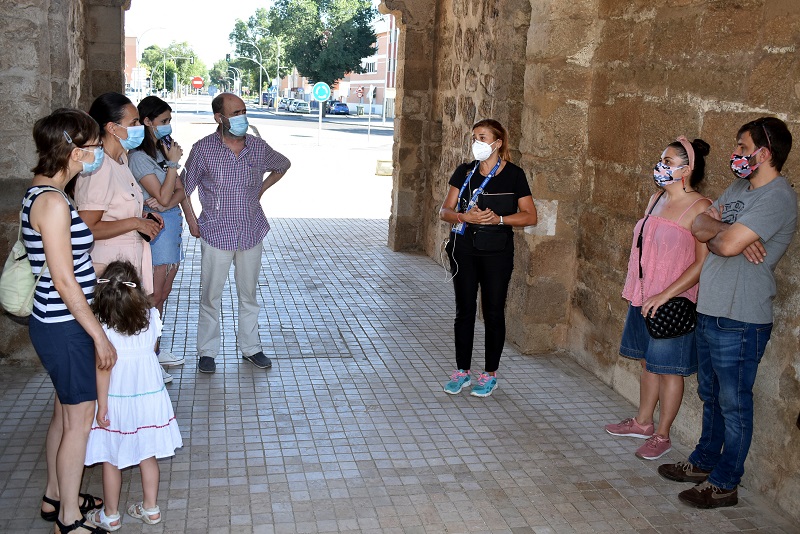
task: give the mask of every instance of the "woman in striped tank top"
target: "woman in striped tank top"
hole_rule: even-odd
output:
[[[29,330],[32,343],[56,390],[54,410],[46,438],[47,484],[41,510],[42,518],[57,522],[57,533],[103,532],[85,524],[84,513],[102,505],[102,500],[87,494],[79,494],[87,442],[98,396],[95,368],[109,370],[116,362],[116,352],[90,307],[96,280],[89,253],[93,243],[93,236],[64,192],[64,188],[78,173],[89,171],[103,160],[97,123],[86,113],[71,109],[59,109],[35,123],[33,134],[39,160],[33,171],[35,175],[23,201],[23,239],[35,276],[45,269],[36,286],[34,306],[29,322]]]

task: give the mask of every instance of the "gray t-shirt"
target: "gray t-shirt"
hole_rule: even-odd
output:
[[[743,179],[736,179],[713,205],[721,212],[722,221],[730,224],[739,223],[757,233],[767,252],[765,262],[757,265],[750,262],[741,254],[729,258],[710,253],[704,263],[700,277],[697,307],[698,312],[715,317],[723,317],[747,323],[764,324],[773,322],[772,302],[776,293],[775,267],[790,245],[797,226],[797,195],[784,177],[780,176],[769,183],[753,190],[748,190],[750,182]]]
[[[166,178],[166,170],[159,164],[166,160],[160,151],[156,150],[156,161],[145,152],[141,150],[134,150],[128,153],[129,163],[129,167],[134,177],[140,185],[143,195],[144,201],[151,197],[151,196],[141,184],[141,179],[145,176],[153,173],[162,185]]]

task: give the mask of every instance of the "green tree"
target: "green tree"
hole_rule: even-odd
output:
[[[165,48],[153,45],[143,50],[141,63],[148,69],[152,88],[158,91],[164,90],[166,82],[166,90],[175,91],[174,78],[177,73],[179,85],[188,86],[194,76],[201,76],[205,78],[207,74],[207,69],[203,62],[199,59],[188,43],[184,42],[178,43],[174,42]]]
[[[378,15],[370,0],[278,0],[267,14],[269,35],[285,37],[287,63],[296,66],[300,74],[316,82],[321,81],[332,85],[348,72],[363,73],[361,60],[374,54],[376,39],[372,23]]]
[[[271,86],[278,73],[278,65],[282,62],[280,70],[284,74],[289,68],[288,61],[281,54],[284,48],[286,39],[271,33],[269,29],[271,12],[264,8],[260,8],[245,22],[238,18],[233,30],[229,35],[229,40],[235,47],[236,58],[232,65],[248,72],[248,83],[253,87],[258,87],[260,82],[262,91]]]
[[[215,62],[208,74],[209,83],[217,85],[218,87],[228,89],[230,84],[229,80],[227,80],[228,62],[224,60]]]

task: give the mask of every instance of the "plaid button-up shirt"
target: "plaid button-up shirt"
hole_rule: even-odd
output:
[[[210,245],[221,250],[248,250],[264,239],[270,227],[259,201],[259,192],[267,172],[285,173],[290,166],[289,160],[258,137],[246,135],[245,147],[237,157],[232,150],[225,145],[219,133],[216,132],[203,138],[193,145],[185,165],[184,183],[187,197],[197,188],[202,209],[198,222],[201,237]]]

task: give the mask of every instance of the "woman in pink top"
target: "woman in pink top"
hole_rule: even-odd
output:
[[[106,157],[98,170],[79,177],[75,187],[75,201],[80,215],[93,233],[95,241],[91,256],[94,267],[99,278],[106,266],[114,260],[128,260],[134,265],[142,278],[143,288],[147,294],[153,294],[153,274],[149,240],[155,237],[163,226],[159,215],[155,215],[158,220],[144,219],[142,191],[127,165],[127,151],[138,146],[144,137],[144,127],[140,125],[138,110],[126,96],[116,93],[107,93],[98,97],[91,106],[89,113],[100,126],[101,140]]]
[[[644,317],[652,313],[673,297],[682,296],[696,302],[700,272],[708,251],[706,245],[697,241],[691,233],[691,225],[697,215],[704,211],[712,202],[694,190],[704,177],[705,161],[711,147],[700,138],[690,142],[682,135],[664,150],[654,169],[653,177],[660,190],[650,198],[648,205],[649,216],[639,220],[635,228],[623,297],[630,302],[621,341],[620,355],[641,361],[640,401],[637,415],[619,423],[606,425],[606,431],[612,435],[645,438],[645,443],[636,452],[637,457],[652,460],[659,458],[671,450],[669,431],[682,403],[685,377],[697,372],[697,360],[694,333],[670,339],[656,339],[651,337],[646,329]],[[639,277],[640,252],[637,243],[643,223],[641,258],[643,277]],[[654,414],[657,403],[660,407],[658,430],[654,428]]]

